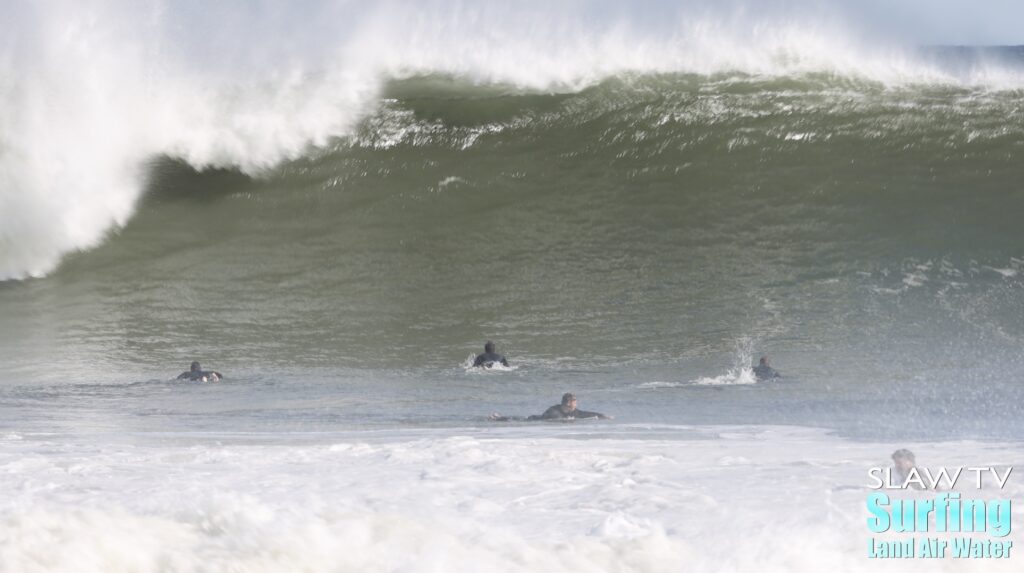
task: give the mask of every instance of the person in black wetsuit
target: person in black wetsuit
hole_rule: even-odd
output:
[[[475,367],[491,368],[496,364],[500,364],[508,368],[509,365],[505,356],[495,352],[495,346],[493,342],[487,341],[484,347],[485,352],[477,356],[473,365]]]
[[[916,468],[916,457],[909,449],[898,449],[891,455],[894,465],[891,476],[894,482],[901,484],[906,483],[911,471]],[[922,489],[921,484],[911,481],[909,486],[913,489]]]
[[[571,420],[579,418],[587,418],[610,419],[614,418],[600,413],[580,410],[576,408],[577,400],[574,394],[570,393],[563,394],[561,403],[550,407],[542,414],[538,415],[532,415],[525,418],[517,416],[504,416],[494,412],[488,418],[493,421],[530,421],[553,420]]]
[[[768,357],[763,355],[760,359],[759,364],[753,368],[753,373],[758,380],[765,380],[777,378],[781,378],[780,373],[772,368],[769,364]]]
[[[573,393],[564,393],[560,404],[549,407],[543,414],[530,416],[526,419],[532,421],[539,420],[562,419],[590,418],[607,419],[611,417],[595,412],[585,411],[577,409],[577,399]]]
[[[184,380],[208,382],[216,382],[223,379],[223,375],[215,371],[206,371],[202,370],[199,361],[193,361],[190,366],[190,370],[182,373],[176,378],[179,380]]]

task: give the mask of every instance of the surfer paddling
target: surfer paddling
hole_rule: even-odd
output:
[[[757,380],[767,380],[777,378],[781,378],[781,374],[770,366],[769,361],[767,356],[762,356],[759,361],[759,364],[753,368],[753,372]]]
[[[182,373],[176,377],[179,380],[185,380],[203,382],[216,382],[224,378],[221,373],[214,371],[206,371],[202,370],[199,361],[193,361],[190,366],[190,370]]]
[[[506,356],[496,353],[495,348],[495,344],[491,341],[487,341],[484,346],[484,353],[479,354],[474,361],[473,367],[479,367],[489,369],[493,367],[498,363],[505,367],[509,366]]]
[[[570,420],[586,418],[611,419],[614,417],[595,412],[581,410],[577,408],[577,397],[572,393],[565,393],[562,397],[561,403],[549,407],[543,414],[537,415],[532,415],[526,418],[503,416],[497,413],[491,413],[490,419],[496,421],[506,421],[523,420],[530,421],[553,420]]]

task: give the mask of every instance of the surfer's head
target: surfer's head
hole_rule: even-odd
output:
[[[570,409],[574,410],[577,402],[577,399],[573,393],[564,393],[561,400],[561,405],[564,406],[570,407]]]
[[[893,453],[891,457],[896,467],[902,471],[907,472],[916,465],[915,455],[909,449],[899,449]]]
[[[193,361],[190,366],[190,371],[194,372],[198,372],[201,371],[201,367],[199,362],[197,361]]]
[[[484,349],[486,353],[494,353],[495,351],[495,344],[491,341],[487,341],[484,346]]]
[[[769,366],[768,356],[762,356],[759,361],[760,366]]]

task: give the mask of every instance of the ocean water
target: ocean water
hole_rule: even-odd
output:
[[[476,7],[453,3],[359,5],[310,2],[295,6],[60,3],[10,6],[0,58],[0,492],[0,571],[708,571],[1017,570],[1017,560],[878,561],[866,558],[866,472],[901,447],[912,448],[923,466],[1020,465],[1024,366],[1024,166],[1024,52],[1018,47],[959,47],[840,19],[850,7],[781,3],[764,13],[730,5],[654,5],[651,12],[601,3]],[[539,414],[566,392],[615,419],[553,423],[493,422],[487,416]],[[509,358],[511,368],[483,372],[468,367],[487,339]],[[175,381],[193,359],[226,375],[217,385]],[[757,382],[749,368],[765,354],[784,377]],[[1004,493],[1011,498],[1022,490],[1013,477]]]

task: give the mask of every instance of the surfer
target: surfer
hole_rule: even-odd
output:
[[[509,365],[505,356],[495,352],[495,344],[491,341],[486,341],[484,348],[484,353],[477,356],[472,367],[492,368],[496,364],[500,364],[508,368]]]
[[[759,364],[753,368],[753,373],[758,380],[766,380],[776,378],[781,378],[780,373],[771,367],[767,356],[762,356],[759,361]]]
[[[221,373],[214,371],[206,371],[202,370],[199,361],[193,361],[190,366],[190,370],[182,373],[176,378],[179,380],[185,380],[207,382],[216,382],[224,378]]]
[[[566,393],[562,396],[561,403],[550,407],[542,414],[528,417],[528,420],[537,420],[579,418],[588,418],[609,419],[609,417],[600,413],[580,410],[577,407],[577,399],[573,393]]]
[[[583,418],[612,419],[612,417],[600,413],[581,410],[577,408],[577,399],[573,393],[565,393],[562,397],[561,403],[549,407],[543,414],[537,415],[532,415],[526,418],[517,417],[503,416],[497,413],[491,413],[490,419],[496,421],[505,421],[524,420],[529,421],[552,420],[569,420]]]
[[[916,457],[909,449],[902,448],[895,451],[891,456],[894,463],[892,474],[893,482],[901,484],[906,483],[911,471],[916,469]],[[921,483],[911,480],[910,487],[917,489],[924,489]]]

